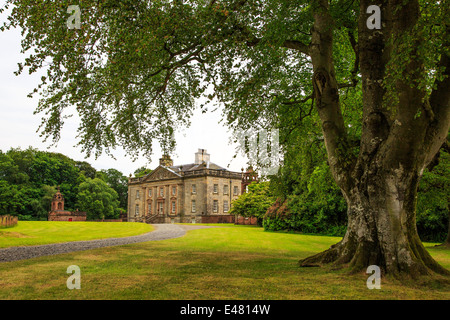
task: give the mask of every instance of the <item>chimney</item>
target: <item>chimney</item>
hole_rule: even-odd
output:
[[[198,151],[199,152],[195,153],[195,164],[200,164],[204,162],[206,163],[210,162],[210,156],[206,151],[206,149],[198,149]]]
[[[161,166],[165,166],[168,167],[173,166],[173,161],[168,154],[164,154],[163,153],[162,158],[159,159],[159,163]]]

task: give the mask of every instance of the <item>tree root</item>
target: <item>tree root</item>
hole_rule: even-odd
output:
[[[341,241],[324,251],[309,257],[303,259],[298,261],[299,267],[319,267],[330,266],[332,270],[348,269],[350,275],[366,271],[369,265],[376,265],[380,267],[383,276],[388,274],[398,279],[409,278],[417,279],[422,276],[430,276],[434,274],[445,276],[450,276],[450,271],[441,266],[433,259],[422,245],[416,245],[411,248],[415,258],[412,262],[408,263],[401,261],[386,263],[385,258],[379,248],[372,243],[360,243],[352,246],[349,242],[344,243]]]

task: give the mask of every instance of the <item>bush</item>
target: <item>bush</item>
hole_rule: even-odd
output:
[[[419,185],[418,194],[416,222],[419,235],[422,241],[443,242],[446,238],[448,230],[449,216],[450,190],[450,155],[441,150],[439,163],[430,171],[425,169]]]
[[[268,210],[264,218],[263,225],[265,230],[276,231],[282,230],[297,231],[304,233],[313,233],[340,236],[344,235],[346,228],[346,214],[347,208],[345,200],[342,195],[340,190],[335,183],[332,177],[326,162],[316,167],[310,176],[306,187],[297,194],[290,195],[283,201],[279,198]]]
[[[239,198],[233,201],[231,210],[230,211],[231,214],[237,215],[245,217],[256,217],[259,225],[261,225],[264,216],[269,206],[273,203],[274,199],[269,189],[269,184],[266,182],[257,183],[253,182],[248,187],[248,191],[240,196]]]

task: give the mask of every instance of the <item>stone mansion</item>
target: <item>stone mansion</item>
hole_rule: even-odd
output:
[[[210,156],[205,149],[198,149],[194,163],[174,166],[171,158],[167,155],[162,156],[159,166],[146,176],[129,179],[128,190],[128,221],[132,222],[139,221],[150,223],[201,223],[204,216],[223,216],[228,215],[232,201],[238,198],[241,193],[245,192],[246,186],[257,179],[256,175],[251,170],[244,173],[234,172],[228,170],[210,162]]]

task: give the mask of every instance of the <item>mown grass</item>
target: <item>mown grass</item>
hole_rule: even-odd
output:
[[[48,244],[60,242],[100,239],[116,237],[124,237],[136,235],[148,232],[153,230],[153,226],[146,224],[140,223],[100,222],[83,222],[35,221],[19,221],[17,226],[12,228],[0,229],[0,248],[15,246],[24,246]]]
[[[105,248],[0,264],[0,299],[185,299],[189,300],[204,299],[239,299],[246,300],[267,299],[282,300],[301,299],[450,299],[450,286],[448,278],[438,276],[403,282],[389,278],[383,278],[381,290],[369,290],[366,285],[368,276],[364,273],[350,275],[344,270],[331,270],[327,268],[300,268],[296,262],[300,259],[321,251],[340,240],[336,237],[317,236],[296,234],[264,232],[261,227],[231,227],[191,230],[182,238]],[[66,286],[68,275],[66,271],[69,265],[78,265],[81,270],[81,290],[69,290]],[[427,248],[438,262],[450,270],[450,250],[427,244]]]

